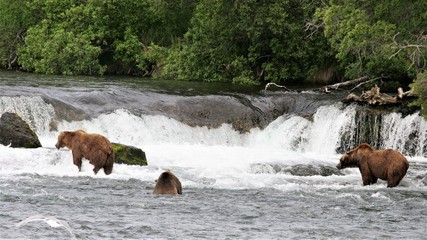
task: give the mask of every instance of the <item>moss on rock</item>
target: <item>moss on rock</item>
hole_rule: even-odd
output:
[[[115,163],[125,164],[130,165],[137,165],[144,166],[148,164],[147,161],[146,157],[145,152],[138,148],[132,146],[116,143],[112,143],[112,146],[115,153]]]

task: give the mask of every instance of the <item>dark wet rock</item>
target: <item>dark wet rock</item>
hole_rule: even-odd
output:
[[[279,164],[263,163],[255,163],[257,164],[253,164],[249,167],[251,168],[251,173],[258,174],[276,174],[281,172],[284,166]]]
[[[342,94],[332,97],[334,93],[326,95],[309,92],[279,92],[263,91],[249,94],[234,92],[220,92],[205,94],[192,93],[188,94],[182,91],[166,93],[149,89],[130,89],[121,87],[112,89],[94,90],[90,88],[82,90],[78,89],[68,92],[64,92],[60,89],[47,92],[43,91],[39,93],[45,102],[53,107],[55,115],[50,126],[52,131],[56,131],[58,123],[62,121],[72,122],[93,119],[102,114],[108,114],[120,109],[124,109],[135,115],[160,115],[177,120],[191,126],[205,126],[209,128],[216,128],[224,124],[230,124],[235,130],[243,133],[248,132],[253,128],[263,128],[283,114],[293,114],[310,118],[319,106],[331,104],[341,99]]]
[[[427,186],[427,176],[425,176],[418,182],[424,186]]]
[[[114,152],[115,152],[115,163],[131,165],[138,165],[143,166],[147,165],[147,161],[146,157],[145,152],[138,148],[132,146],[116,143],[112,143]]]
[[[309,165],[299,164],[290,166],[281,164],[264,163],[255,164],[251,165],[251,172],[255,174],[278,174],[282,173],[290,174],[296,176],[314,176],[318,175],[323,176],[339,175],[343,175],[335,166],[321,165]]]
[[[305,165],[301,164],[297,165],[295,165],[283,171],[291,174],[295,176],[313,176],[317,175],[324,176],[338,175],[342,175],[342,174],[335,166],[319,165]]]
[[[299,106],[296,102],[297,96],[278,95],[276,96],[252,96],[235,94],[231,96],[220,96],[216,95],[202,96],[183,97],[171,102],[157,102],[153,103],[148,106],[151,112],[158,114],[162,114],[175,119],[191,126],[205,126],[211,128],[215,128],[219,127],[224,123],[230,124],[236,130],[240,132],[248,132],[255,127],[263,128],[283,114],[295,111]],[[314,113],[314,109],[308,113],[310,114]]]
[[[0,144],[5,145],[9,145],[15,148],[37,148],[42,146],[39,140],[37,135],[35,133],[25,121],[21,119],[21,118],[17,113],[6,112],[1,115],[0,122]]]
[[[55,116],[55,120],[51,122],[50,126],[50,130],[57,130],[57,121],[60,120],[60,121],[64,120],[69,122],[73,121],[77,121],[88,120],[92,118],[86,113],[82,110],[75,107],[69,104],[64,102],[57,99],[53,99],[48,97],[43,97],[43,100],[54,108]]]

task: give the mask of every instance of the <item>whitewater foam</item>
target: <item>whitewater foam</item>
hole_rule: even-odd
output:
[[[253,129],[248,133],[243,134],[234,130],[230,124],[223,124],[220,128],[192,127],[165,116],[139,115],[134,114],[125,109],[118,109],[110,113],[100,115],[90,120],[75,121],[71,122],[59,121],[55,131],[47,130],[47,123],[54,114],[48,104],[43,104],[41,98],[26,99],[41,104],[22,104],[30,108],[42,108],[36,111],[30,110],[28,115],[38,111],[42,114],[34,114],[35,128],[43,147],[38,149],[16,149],[0,146],[0,175],[13,177],[25,174],[34,174],[54,176],[69,176],[74,177],[87,176],[97,178],[135,179],[152,182],[166,169],[172,169],[187,187],[207,187],[236,189],[249,188],[262,188],[293,189],[297,186],[301,187],[315,185],[321,187],[332,187],[339,188],[347,185],[360,186],[360,174],[357,169],[343,171],[344,176],[320,176],[321,170],[317,176],[295,176],[288,171],[277,171],[265,169],[277,165],[285,169],[290,166],[301,165],[335,168],[340,156],[334,151],[340,144],[340,135],[349,134],[354,126],[354,106],[344,107],[340,104],[320,107],[311,119],[293,115],[285,115],[278,118],[264,129]],[[149,166],[131,166],[115,164],[112,175],[107,176],[101,171],[95,176],[92,171],[93,166],[83,160],[82,172],[77,172],[77,167],[73,165],[71,152],[67,150],[58,151],[54,147],[60,131],[77,129],[102,134],[112,141],[134,146],[145,150]],[[383,145],[399,149],[399,142],[388,142],[395,138],[406,139],[412,136],[400,134],[415,126],[420,131],[418,139],[426,139],[426,124],[417,114],[403,118],[399,115],[390,114],[384,121],[390,129],[396,129],[387,134]],[[416,161],[425,162],[425,157],[419,157]],[[7,101],[16,101],[9,98]]]
[[[50,125],[54,117],[54,110],[52,105],[45,103],[41,97],[37,96],[29,97],[31,96],[10,97],[4,96],[0,96],[0,114],[3,114],[5,112],[10,112],[17,113],[23,120],[27,122],[34,131],[40,134],[44,134],[48,133],[50,129]]]

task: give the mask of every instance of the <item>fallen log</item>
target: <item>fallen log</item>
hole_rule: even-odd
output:
[[[282,89],[286,91],[290,91],[291,90],[286,87],[282,85],[279,85],[275,83],[269,83],[267,84],[266,85],[264,90],[267,90],[270,86],[274,86],[278,88]]]
[[[396,96],[391,96],[387,94],[383,93],[380,92],[380,88],[376,85],[367,91],[364,91],[360,96],[354,95],[356,94],[351,93],[342,101],[345,102],[355,102],[367,104],[372,106],[385,105],[393,105],[399,103],[399,100],[402,100],[406,95],[404,94],[402,88],[398,89],[398,95]]]
[[[323,86],[320,90],[321,91],[327,93],[331,91],[329,90],[335,90],[341,87],[344,87],[352,85],[361,83],[362,82],[370,81],[368,77],[369,76],[365,76],[355,79],[339,83],[337,83],[330,85]]]

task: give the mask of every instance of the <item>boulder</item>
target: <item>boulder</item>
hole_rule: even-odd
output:
[[[115,152],[115,163],[131,165],[138,165],[143,166],[147,165],[147,161],[146,157],[145,152],[138,148],[131,146],[118,143],[112,143],[114,152]]]
[[[37,135],[35,133],[25,121],[21,119],[21,118],[17,113],[6,112],[1,115],[0,122],[0,144],[16,148],[35,148],[42,147]]]

